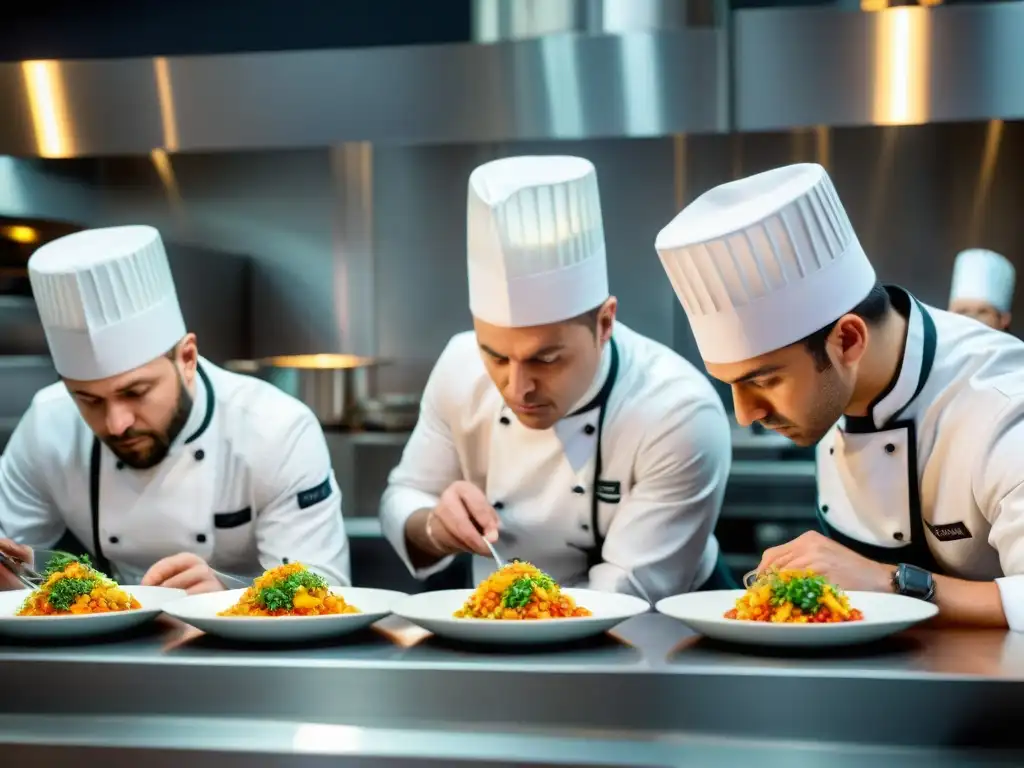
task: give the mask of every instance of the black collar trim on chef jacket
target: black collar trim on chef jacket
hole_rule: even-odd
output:
[[[208,428],[213,419],[215,403],[214,389],[211,381],[201,365],[197,365],[197,372],[206,392],[206,409],[204,415],[203,420],[197,430],[188,437],[184,442],[185,445],[190,444],[200,437]]]
[[[922,391],[931,372],[934,362],[937,344],[937,330],[933,319],[925,306],[906,290],[896,286],[885,286],[894,306],[908,321],[907,337],[901,360],[893,377],[887,386],[871,403],[866,416],[847,416],[842,431],[853,434],[863,434],[884,431],[890,429]],[[918,380],[914,391],[907,401],[881,424],[876,423],[874,413],[875,409],[897,386],[903,374],[903,366],[909,351],[906,345],[917,342],[911,337],[910,321],[913,317],[915,307],[921,319],[921,359]]]
[[[89,483],[94,565],[103,573],[112,576],[111,564],[103,553],[100,531],[99,509],[100,495],[100,478],[102,455],[102,443],[98,438],[94,437],[90,460]],[[183,442],[187,445],[198,439],[207,429],[212,421],[215,403],[214,389],[212,383],[201,365],[197,365],[197,371],[205,390],[206,400],[206,407],[203,419],[198,429]]]

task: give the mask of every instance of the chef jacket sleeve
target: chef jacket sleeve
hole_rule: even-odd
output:
[[[47,472],[59,471],[56,457],[47,456],[44,450],[44,428],[38,406],[33,404],[19,422],[0,458],[0,536],[36,548],[50,547],[60,540],[66,529],[62,515],[51,497],[47,480]]]
[[[429,378],[423,394],[418,421],[406,445],[399,465],[390,473],[387,487],[381,499],[380,512],[382,531],[412,575],[418,579],[423,580],[449,567],[455,558],[449,556],[426,568],[417,568],[412,564],[406,543],[405,526],[412,514],[420,509],[435,507],[446,487],[464,478],[450,426],[444,415],[453,396],[453,382],[458,381],[456,350],[451,342],[440,357]]]
[[[998,553],[1003,577],[996,580],[1000,593],[1004,611],[1010,630],[1024,633],[1024,458],[1024,404],[1012,406],[1002,413],[994,439],[988,441],[988,450],[978,451],[973,478],[973,492],[977,503],[990,524],[989,543]]]
[[[731,466],[731,434],[724,410],[717,398],[680,406],[674,413],[662,413],[660,420],[649,427],[635,464],[635,481],[628,497],[612,519],[602,551],[602,562],[591,568],[589,584],[592,589],[631,593],[654,602],[671,595],[695,589],[703,553],[717,523]]]
[[[333,472],[326,440],[320,425],[311,411],[303,409],[281,434],[266,440],[260,451],[260,459],[253,468],[254,494],[256,501],[256,538],[260,564],[266,570],[285,562],[301,562],[322,575],[333,585],[346,586],[351,584],[349,544],[343,521],[341,492]]]

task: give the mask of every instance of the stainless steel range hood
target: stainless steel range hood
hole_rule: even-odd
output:
[[[721,28],[704,26],[649,29],[612,34],[580,34],[575,27],[542,37],[489,43],[139,59],[23,62],[0,65],[0,99],[7,113],[0,123],[0,154],[66,157],[147,153],[156,148],[178,151],[259,149],[334,145],[348,141],[414,144],[503,141],[560,138],[643,137],[685,132],[727,131],[725,35]],[[500,23],[494,35],[505,37]]]
[[[358,141],[386,144],[488,143],[527,140],[638,137],[828,126],[885,125],[1024,117],[1024,90],[1018,80],[1024,69],[1024,4],[1015,1],[932,8],[902,7],[871,13],[849,10],[848,3],[822,8],[777,8],[728,12],[722,0],[479,0],[474,3],[473,42],[423,46],[107,60],[41,61],[0,64],[0,100],[6,111],[0,126],[0,155],[67,157],[143,154],[159,148],[174,152],[323,147]]]

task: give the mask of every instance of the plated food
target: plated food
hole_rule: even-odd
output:
[[[256,578],[248,588],[188,596],[165,607],[166,613],[213,636],[236,641],[289,643],[322,640],[358,631],[389,615],[394,604],[406,594],[388,590],[334,586],[301,563],[292,563],[269,569]]]
[[[62,638],[82,639],[132,629],[151,620],[160,614],[164,605],[185,595],[185,590],[160,587],[122,586],[93,567],[88,557],[80,557],[64,553],[53,553],[43,573],[45,580],[37,589],[0,592],[0,635],[39,640]]]
[[[453,614],[455,618],[493,620],[537,620],[592,616],[591,610],[577,605],[572,596],[563,592],[558,584],[548,575],[530,563],[518,561],[508,564],[482,581],[461,607]]]
[[[838,587],[820,575],[808,570],[784,570],[761,573],[735,603],[734,607],[725,612],[724,617],[732,620],[778,623],[804,624],[811,623],[836,623],[864,620],[863,614],[859,609],[851,607],[849,597]]]
[[[486,578],[474,589],[431,591],[409,596],[394,606],[394,614],[444,638],[467,642],[506,645],[529,645],[568,642],[599,635],[628,619],[651,610],[648,602],[630,595],[561,587],[548,575],[530,563],[514,562],[503,567]]]
[[[290,563],[267,570],[253,581],[252,585],[243,591],[237,602],[219,612],[218,616],[251,617],[316,616],[360,613],[358,609],[346,601],[344,597],[333,592],[325,579],[300,563]]]
[[[69,554],[62,554],[52,558],[43,574],[46,579],[38,588],[29,594],[16,615],[23,617],[34,617],[79,614],[94,614],[138,610],[143,607],[137,598],[123,589],[114,581],[94,568],[86,555],[80,557]]]
[[[747,590],[725,590],[686,593],[663,599],[655,606],[659,612],[680,621],[699,634],[712,639],[749,645],[805,647],[851,645],[879,640],[936,616],[939,608],[931,603],[891,593],[869,592],[845,592],[818,574],[803,571],[761,574]]]

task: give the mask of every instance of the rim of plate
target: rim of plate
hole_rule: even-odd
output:
[[[149,605],[143,605],[137,609],[97,613],[75,614],[62,614],[46,616],[18,616],[14,614],[0,614],[0,621],[7,621],[16,620],[20,623],[32,623],[49,622],[57,620],[106,620],[127,615],[137,616],[143,614],[164,612],[166,606],[181,599],[186,593],[183,589],[160,587],[144,587],[145,591],[156,590],[178,593],[181,593],[174,596],[167,594],[167,601],[157,606]],[[36,590],[26,590],[8,591],[3,594],[24,593],[25,597]],[[129,585],[128,590],[133,589]]]
[[[445,615],[429,614],[419,611],[410,611],[402,610],[402,604],[408,601],[424,600],[423,595],[462,594],[467,597],[476,590],[470,589],[438,590],[410,595],[395,606],[393,610],[394,615],[413,622],[420,620],[433,621],[452,621],[460,624],[501,625],[526,625],[539,624],[548,625],[564,623],[579,624],[613,620],[622,621],[650,611],[652,607],[648,602],[636,596],[619,593],[604,593],[597,590],[574,588],[564,588],[563,592],[573,596],[583,594],[613,595],[614,599],[633,603],[634,608],[601,615],[570,617],[557,617],[533,620],[512,620],[486,619],[475,617],[456,617],[450,614]]]
[[[873,617],[868,621],[815,623],[780,623],[736,620],[720,616],[688,616],[684,618],[675,613],[665,610],[664,605],[686,597],[687,593],[664,598],[655,603],[655,610],[663,615],[685,623],[692,621],[727,626],[760,627],[760,631],[780,632],[795,631],[807,632],[809,627],[816,631],[841,631],[852,626],[875,626],[907,622],[918,623],[937,616],[940,610],[937,605],[903,595],[894,594],[857,591],[847,591],[852,603],[856,595],[868,595],[870,599],[879,598],[890,601],[895,598],[898,603],[911,604],[920,609],[921,615],[894,617],[878,620]],[[718,590],[724,594],[742,594],[746,590]],[[691,594],[711,594],[709,592]]]
[[[332,620],[353,619],[372,616],[383,617],[394,613],[394,604],[408,597],[408,593],[392,590],[372,588],[331,586],[331,590],[344,590],[350,593],[355,590],[393,596],[393,606],[387,609],[369,610],[361,610],[357,613],[325,614],[309,616],[286,615],[282,616],[221,616],[214,613],[197,613],[180,609],[190,602],[197,603],[197,598],[211,600],[211,595],[225,596],[231,594],[241,596],[248,588],[241,588],[219,592],[185,596],[167,603],[161,610],[177,619],[187,622],[193,619],[205,621],[264,621],[272,618],[277,623],[294,623],[321,620]],[[338,592],[339,596],[345,597],[343,593]],[[235,604],[231,602],[228,606]]]

